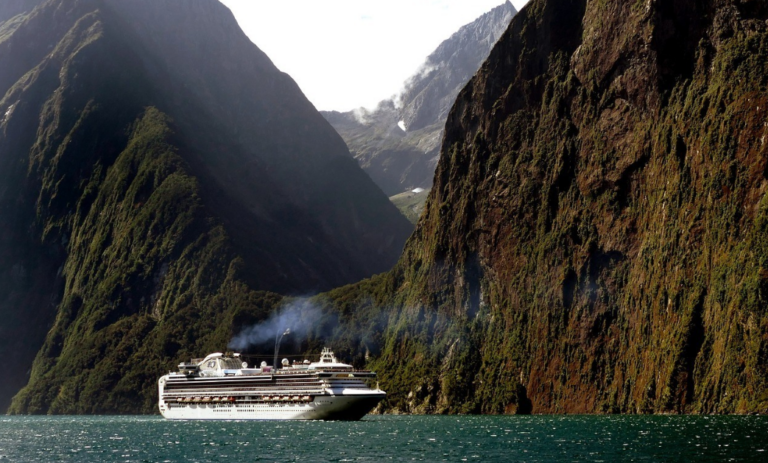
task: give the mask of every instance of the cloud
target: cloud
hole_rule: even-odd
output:
[[[369,121],[369,111],[365,108],[361,107],[353,110],[352,114],[356,121],[362,125],[368,125]]]

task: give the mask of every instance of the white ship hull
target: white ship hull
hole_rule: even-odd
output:
[[[220,353],[211,354],[203,360],[180,364],[180,371],[163,376],[158,380],[159,410],[165,418],[173,420],[359,420],[385,398],[386,394],[377,387],[373,389],[369,385],[376,376],[374,372],[354,370],[350,365],[338,363],[330,350],[324,349],[320,362],[289,366],[276,370],[265,366],[259,369],[249,369],[236,357],[226,357]]]
[[[160,410],[165,419],[176,420],[358,420],[372,410],[384,396],[384,393],[363,394],[350,395],[318,396],[310,403],[211,403],[189,404],[161,404]]]

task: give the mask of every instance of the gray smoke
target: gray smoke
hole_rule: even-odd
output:
[[[316,327],[322,316],[322,310],[308,298],[296,298],[285,304],[266,320],[262,322],[244,329],[230,341],[228,348],[238,351],[244,350],[252,346],[273,345],[276,338],[288,328],[292,334],[288,335],[294,339],[303,339]]]

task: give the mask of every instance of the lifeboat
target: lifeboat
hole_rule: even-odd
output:
[[[229,397],[227,400],[232,403],[236,402],[236,398],[234,397]]]
[[[298,401],[300,400],[299,396],[294,396],[290,398],[292,399],[290,400],[294,401]]]
[[[214,397],[213,399],[212,397],[212,402],[215,402],[216,403],[221,401],[221,398],[219,397]]]
[[[210,403],[212,401],[211,397],[204,397],[202,400],[203,403]]]

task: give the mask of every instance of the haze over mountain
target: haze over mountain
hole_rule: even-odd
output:
[[[627,2],[620,0],[532,0],[514,19],[476,75],[460,93],[449,114],[434,185],[418,225],[393,271],[320,295],[309,302],[324,310],[312,333],[285,351],[317,352],[318,347],[331,344],[339,357],[377,370],[389,411],[441,413],[767,413],[768,409],[768,129],[768,5],[758,0]],[[9,89],[0,104],[1,213],[7,226],[0,237],[3,346],[7,372],[23,371],[21,335],[46,340],[33,366],[30,383],[14,398],[12,413],[153,412],[156,408],[156,379],[180,360],[223,348],[236,333],[275,312],[283,298],[253,291],[255,281],[272,281],[238,250],[246,246],[230,232],[232,216],[255,212],[245,206],[230,212],[212,191],[231,196],[246,185],[205,153],[239,153],[243,126],[211,129],[210,111],[234,124],[224,109],[239,111],[237,100],[215,105],[228,93],[207,80],[205,62],[181,80],[162,63],[212,59],[234,76],[244,64],[197,37],[181,34],[178,42],[196,44],[182,57],[157,56],[161,32],[151,28],[168,12],[155,1],[55,0],[25,19],[2,24],[0,63],[18,46],[30,50],[17,65],[0,66],[0,88]],[[184,2],[187,14],[174,11],[170,31],[234,39],[211,18],[228,17],[214,2]],[[273,93],[295,86],[255,65],[246,69],[252,83]],[[256,186],[265,196],[279,184],[275,157],[258,157],[271,176]],[[32,330],[55,316],[50,332]],[[282,134],[279,123],[260,134]],[[307,121],[308,133],[327,133]],[[268,68],[265,58],[246,61]],[[153,10],[130,11],[138,3]],[[329,130],[328,143],[341,143]],[[296,121],[287,110],[277,114]]]
[[[3,224],[0,240],[0,353],[6,360],[6,372],[0,382],[0,408],[24,385],[11,410],[36,413],[139,412],[157,408],[143,393],[153,388],[158,375],[192,352],[221,349],[229,341],[231,320],[244,310],[259,313],[261,300],[272,297],[253,290],[302,294],[350,283],[392,268],[412,227],[359,167],[342,140],[298,89],[239,29],[229,10],[214,0],[14,0],[0,3],[0,220]]]
[[[390,196],[409,189],[430,187],[438,157],[443,128],[449,111],[459,92],[479,68],[517,11],[510,2],[506,2],[462,28],[439,46],[426,60],[421,69],[405,83],[400,94],[382,102],[373,110],[361,109],[349,112],[322,112],[345,140],[355,158],[376,183]]]
[[[468,413],[729,413],[768,412],[768,97],[768,2],[735,0],[642,2],[569,0],[532,0],[515,18],[478,73],[461,93],[449,115],[434,184],[424,212],[398,266],[390,273],[317,299],[346,326],[333,339],[339,353],[376,370],[388,395],[386,407],[403,412]]]

